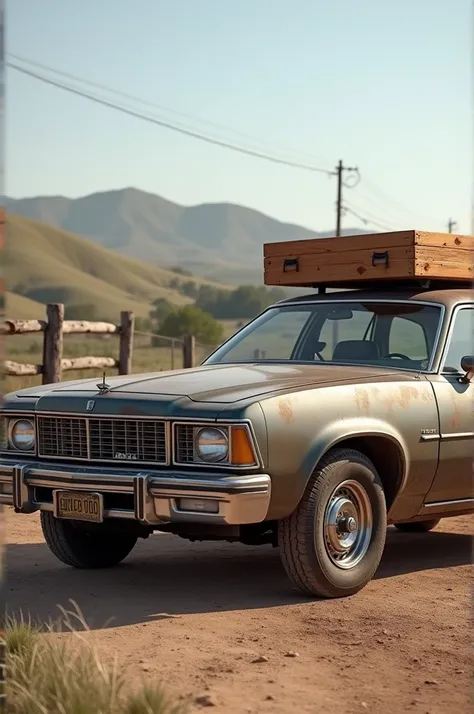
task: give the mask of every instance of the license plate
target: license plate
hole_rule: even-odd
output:
[[[77,491],[54,491],[53,495],[54,511],[55,518],[96,522],[102,522],[103,518],[103,494]]]

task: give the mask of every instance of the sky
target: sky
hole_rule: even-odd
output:
[[[87,92],[232,144],[333,172],[338,161],[360,170],[359,184],[342,192],[345,205],[361,217],[346,212],[342,226],[397,229],[445,230],[449,218],[455,219],[459,232],[470,232],[473,197],[473,0],[139,0],[6,0],[6,52],[143,100],[147,105],[104,90],[80,85]],[[124,114],[46,84],[9,68],[6,77],[6,194],[11,196],[62,195],[73,197],[132,186],[186,205],[215,202],[235,202],[316,230],[332,230],[335,226],[336,177],[278,164],[218,147]],[[71,86],[79,83],[6,56],[8,60]]]

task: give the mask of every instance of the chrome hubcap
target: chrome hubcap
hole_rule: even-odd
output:
[[[339,485],[331,495],[326,509],[324,521],[324,536],[326,548],[329,557],[334,564],[343,569],[351,569],[360,562],[367,552],[371,538],[373,523],[371,503],[367,493],[361,484],[357,481],[347,480]]]

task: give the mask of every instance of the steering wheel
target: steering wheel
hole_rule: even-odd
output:
[[[386,359],[384,358],[390,358],[394,357],[409,361],[410,361],[410,358],[407,356],[401,353],[397,352],[391,352],[393,353],[389,353],[382,358]]]

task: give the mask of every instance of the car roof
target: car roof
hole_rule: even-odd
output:
[[[297,303],[325,301],[370,300],[415,300],[443,304],[450,308],[461,303],[474,303],[474,290],[467,288],[427,290],[401,288],[393,290],[339,290],[332,292],[307,294],[281,300],[277,304]]]

